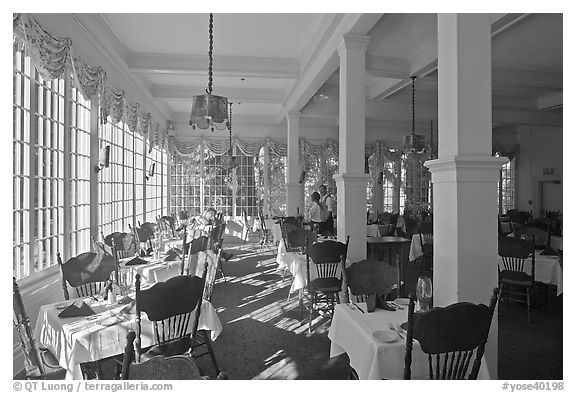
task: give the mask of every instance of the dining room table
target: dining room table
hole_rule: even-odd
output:
[[[386,236],[382,237],[367,237],[367,247],[373,258],[377,255],[386,256],[389,264],[396,266],[398,269],[398,280],[397,284],[399,289],[399,293],[401,293],[402,287],[401,285],[404,280],[404,274],[405,266],[408,256],[408,249],[410,240],[401,237],[391,236]]]
[[[125,311],[126,304],[121,304],[126,300],[135,299],[135,293],[131,292],[127,294],[130,298],[126,299],[122,296],[117,297],[117,302],[112,304],[100,297],[94,298],[90,297],[79,299],[73,299],[56,303],[44,305],[40,308],[34,331],[34,338],[54,355],[60,366],[66,370],[66,380],[79,380],[83,378],[80,364],[88,362],[92,362],[123,354],[127,343],[127,332],[136,330],[136,320],[135,307],[130,311]],[[204,300],[201,307],[198,329],[210,331],[210,340],[216,340],[222,331],[222,325],[216,311],[210,302]],[[82,301],[94,311],[95,315],[63,318],[59,316],[60,312],[68,306],[77,301]],[[142,312],[141,325],[141,344],[143,348],[150,346],[155,343],[153,324]],[[191,323],[187,331],[191,333]]]
[[[368,314],[366,303],[343,303],[335,305],[334,315],[328,334],[331,343],[330,350],[330,359],[345,353],[349,356],[350,367],[354,369],[360,380],[398,380],[403,379],[406,342],[406,331],[400,326],[407,321],[408,313],[408,306],[403,302],[397,303],[396,307],[402,307],[394,311],[378,309]],[[412,352],[411,379],[428,379],[428,356],[421,350],[419,342],[414,339]],[[491,379],[483,357],[478,379]]]

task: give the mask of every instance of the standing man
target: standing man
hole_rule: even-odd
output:
[[[328,218],[326,221],[326,227],[330,228],[330,232],[334,235],[334,225],[333,221],[335,213],[335,203],[333,197],[327,193],[327,187],[324,185],[320,185],[319,189],[320,197],[320,202],[323,202],[327,206],[329,214]]]

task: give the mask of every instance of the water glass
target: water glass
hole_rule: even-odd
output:
[[[429,310],[431,305],[432,297],[433,292],[431,279],[428,277],[419,277],[418,280],[416,290],[416,294],[418,302],[419,311],[425,311]]]

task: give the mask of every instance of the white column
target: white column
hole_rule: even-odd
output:
[[[366,188],[369,175],[364,173],[365,135],[365,96],[366,48],[370,38],[365,36],[344,35],[343,40],[338,49],[340,60],[339,122],[339,174],[334,175],[337,187],[337,228],[338,240],[344,242],[349,234],[350,240],[348,251],[348,256],[351,261],[355,262],[366,258]]]
[[[497,286],[497,215],[498,211],[497,188],[499,169],[506,159],[491,157],[492,138],[491,89],[491,29],[489,14],[438,14],[438,101],[439,123],[439,159],[425,162],[432,174],[434,201],[434,306],[442,306],[461,301],[488,304],[493,288]],[[493,319],[485,357],[492,378],[497,378],[497,314]]]
[[[287,181],[286,192],[287,216],[295,216],[297,212],[298,207],[302,215],[304,208],[301,201],[302,197],[302,187],[304,186],[299,183],[299,179],[301,171],[299,160],[299,125],[300,113],[295,111],[290,111],[286,114],[287,124]]]

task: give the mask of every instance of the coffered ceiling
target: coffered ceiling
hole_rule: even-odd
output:
[[[411,118],[411,104],[410,75],[416,75],[416,115],[420,127],[426,127],[430,120],[437,121],[437,14],[214,14],[214,93],[226,96],[238,105],[234,106],[234,122],[246,125],[279,125],[284,123],[286,111],[302,111],[302,123],[332,127],[338,124],[338,59],[336,50],[344,32],[371,36],[367,51],[366,97],[367,101],[367,128],[383,131],[391,128],[409,130]],[[179,127],[187,127],[192,96],[203,93],[207,85],[208,14],[74,14],[74,19],[114,56],[134,82],[143,88],[156,109]],[[492,14],[493,46],[493,121],[496,125],[562,126],[562,53],[563,18],[561,14]]]

